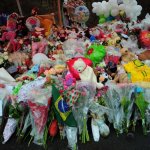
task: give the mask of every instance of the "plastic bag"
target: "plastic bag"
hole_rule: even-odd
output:
[[[95,120],[95,119],[92,118],[91,122],[91,126],[93,138],[95,142],[98,142],[100,138],[99,128]]]
[[[17,96],[18,102],[22,101],[27,102],[28,99],[32,99],[32,96],[34,95],[30,94],[32,90],[41,88],[44,84],[46,80],[45,78],[37,78],[37,79],[33,81],[22,86],[18,94],[18,98]]]
[[[4,141],[2,143],[4,144],[8,141],[15,131],[17,126],[17,120],[16,120],[13,118],[8,118],[6,125],[4,129],[3,134]]]
[[[77,144],[76,146],[77,142],[77,128],[75,127],[70,127],[66,126],[65,128],[66,134],[68,141],[68,147],[72,150],[78,149],[77,148]]]

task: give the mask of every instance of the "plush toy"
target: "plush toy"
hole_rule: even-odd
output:
[[[128,76],[128,75],[124,69],[125,68],[121,65],[118,65],[117,68],[117,74],[116,74],[114,79],[113,82],[118,83],[131,83],[131,81],[129,77]]]
[[[106,73],[110,76],[111,76],[112,80],[115,76],[117,71],[117,64],[112,61],[109,61],[105,68]]]
[[[35,54],[32,58],[33,65],[36,65],[37,64],[41,66],[42,65],[49,66],[53,65],[52,64],[49,59],[45,54],[41,53],[36,53],[38,54]]]
[[[122,63],[127,63],[131,61],[136,59],[136,55],[131,52],[126,48],[122,48],[120,51],[121,55],[121,59]]]
[[[54,68],[56,72],[56,74],[61,74],[65,71],[66,67],[65,64],[56,64],[54,67]]]
[[[8,32],[4,32],[1,38],[0,39],[2,41],[6,41],[6,40],[11,42],[12,41],[14,40],[16,36],[16,32],[14,31],[10,31]]]
[[[79,80],[80,79],[78,71],[76,69],[75,70],[73,66],[75,62],[76,61],[80,58],[87,64],[85,65],[92,66],[93,63],[92,62],[90,59],[82,57],[79,57],[71,59],[66,62],[69,70],[75,79],[76,77],[76,80]]]
[[[9,56],[8,60],[11,64],[12,63],[17,67],[25,65],[26,67],[26,62],[29,58],[29,57],[26,53],[20,52],[16,52],[9,54]]]
[[[104,46],[96,43],[93,44],[89,47],[88,48],[86,52],[85,57],[91,60],[92,60],[92,61],[94,65],[95,66],[101,62],[105,56],[106,55],[106,51]]]
[[[32,47],[31,45],[32,49],[32,56],[33,56],[37,53],[44,53],[48,44],[47,40],[43,38],[41,38],[40,41],[34,42],[36,41],[32,41]]]
[[[64,80],[63,83],[65,90],[69,88],[71,86],[75,86],[76,82],[76,80],[69,71],[66,75]]]
[[[109,75],[105,72],[101,72],[103,73],[99,73],[97,76],[97,81],[100,82],[105,85],[105,84],[108,80],[109,79]]]
[[[103,87],[103,84],[102,83],[98,83],[97,80],[97,78],[92,68],[85,63],[80,57],[79,59],[75,61],[73,66],[76,71],[77,69],[77,71],[79,74],[81,81],[89,82],[89,83],[93,84],[99,89]]]
[[[138,55],[138,59],[142,61],[146,60],[150,60],[150,50],[147,50],[143,52]]]
[[[111,36],[112,37],[108,38],[107,43],[108,46],[116,46],[121,40],[117,33],[116,32],[112,32],[111,35]]]

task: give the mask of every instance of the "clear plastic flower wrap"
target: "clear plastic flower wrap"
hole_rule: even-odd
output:
[[[150,93],[149,95],[150,91],[150,88],[145,88],[144,91],[144,95],[145,99],[149,104],[147,108],[146,112],[145,116],[146,114],[146,123],[148,127],[149,130],[150,128]]]
[[[76,85],[76,89],[81,92],[81,96],[79,98],[76,104],[75,104],[73,108],[73,112],[76,122],[77,120],[79,130],[79,134],[81,134],[82,138],[82,142],[85,143],[87,141],[89,141],[89,137],[87,127],[87,118],[89,110],[91,104],[94,100],[94,98],[96,93],[96,89],[95,85],[94,85],[91,83],[79,81]]]
[[[48,101],[51,96],[52,92],[51,86],[44,89],[41,89],[41,88],[33,90],[30,93],[30,97],[33,99],[28,100],[28,104],[30,109],[30,115],[32,127],[31,136],[34,137],[33,143],[34,142],[35,144],[42,145],[44,142],[44,131],[47,120],[48,114]]]
[[[19,91],[17,96],[18,102],[22,101],[26,102],[28,99],[32,99],[32,95],[33,96],[31,92],[31,91],[35,89],[35,90],[41,88],[44,84],[46,80],[46,79],[41,77],[39,78],[38,78],[35,80],[23,85]]]
[[[72,150],[77,150],[77,127],[73,127],[65,126],[65,130],[68,142],[68,147]]]
[[[2,143],[4,144],[8,141],[15,131],[18,123],[16,119],[12,118],[8,118],[6,125],[4,129],[3,134],[4,141]]]
[[[105,95],[104,96],[105,102],[107,107],[111,108],[113,112],[108,118],[110,120],[112,119],[114,126],[115,129],[119,131],[119,133],[121,133],[125,130],[127,132],[130,125],[130,120],[133,110],[133,106],[135,98],[134,92],[135,86],[131,84],[120,84],[118,85],[109,85],[109,89]]]
[[[130,84],[125,84],[125,85],[121,87],[121,94],[120,92],[121,98],[121,104],[123,111],[123,117],[124,115],[123,122],[123,126],[125,131],[127,132],[129,127],[130,127],[130,123],[131,119],[130,119],[133,112],[133,107],[135,99],[135,94],[134,92],[135,86]]]
[[[3,113],[3,110],[5,106],[4,106],[6,102],[5,99],[7,95],[7,91],[5,89],[1,88],[0,89],[0,125],[1,127]]]

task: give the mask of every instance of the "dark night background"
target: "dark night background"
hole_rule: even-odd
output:
[[[30,15],[31,9],[36,6],[37,7],[39,8],[39,14],[51,13],[54,12],[56,20],[57,20],[57,0],[20,0],[21,8],[22,6],[23,15],[26,16]],[[0,0],[0,12],[8,12],[6,13],[18,12],[18,10],[16,0]],[[150,14],[150,0],[137,0],[138,4],[142,6],[143,8],[142,13],[140,17],[140,18],[144,18],[146,14],[147,13],[149,12]],[[97,24],[98,22],[98,17],[94,14],[91,12],[90,18],[88,22],[87,23],[88,26],[93,26]],[[87,3],[86,4],[90,11],[92,11],[92,6],[90,5],[94,2],[103,1],[101,0],[85,0],[83,1]],[[61,1],[62,4],[63,2],[63,0],[59,0]],[[46,1],[48,3],[45,5]]]

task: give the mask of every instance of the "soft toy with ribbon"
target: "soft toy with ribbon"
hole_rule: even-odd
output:
[[[75,70],[73,66],[75,62],[76,61],[80,58],[87,64],[85,65],[92,66],[92,61],[90,59],[81,57],[78,57],[76,58],[71,59],[66,62],[69,70],[70,72],[73,76],[75,78],[78,80],[80,79],[79,74],[77,71],[78,70]]]

